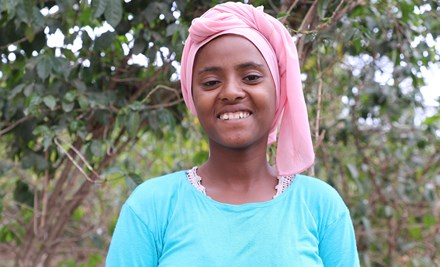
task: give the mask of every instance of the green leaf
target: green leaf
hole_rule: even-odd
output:
[[[144,109],[144,104],[143,106],[142,102],[138,101],[134,101],[133,103],[128,106],[129,109],[133,111],[139,111],[143,109]]]
[[[13,99],[14,97],[22,91],[26,84],[22,83],[22,84],[17,85],[10,93],[8,97],[9,100]]]
[[[19,1],[13,0],[5,0],[7,1],[2,1],[1,4],[4,5],[5,9],[11,18],[15,16],[17,4],[19,3]]]
[[[86,266],[98,266],[102,265],[103,257],[102,255],[92,254],[89,258]]]
[[[133,179],[133,183],[134,181],[136,185],[141,185],[139,184],[143,183],[143,180],[138,174],[134,173],[129,173],[128,176],[132,181]]]
[[[105,169],[101,174],[107,180],[113,180],[121,178],[125,176],[125,174],[123,170],[118,166],[112,166],[110,167]]]
[[[93,43],[93,40],[90,36],[88,32],[84,30],[83,32],[82,30],[81,40],[82,38],[83,45],[83,49],[89,49]]]
[[[160,111],[159,109],[158,116],[160,121],[163,125],[167,125],[174,129],[175,125],[175,120],[172,114],[169,110],[165,109],[161,109]]]
[[[326,0],[319,0],[317,6],[317,12],[321,20],[324,19],[327,11],[328,3],[330,1]]]
[[[64,101],[65,100],[69,102],[73,102],[77,96],[77,93],[74,91],[69,91],[69,93],[68,91],[64,97]]]
[[[276,17],[278,18],[276,19],[280,19],[284,17],[288,16],[288,14],[284,12],[279,12],[281,13],[278,13]]]
[[[427,214],[423,216],[423,224],[428,227],[432,227],[432,226],[436,225],[437,221],[437,218],[434,216],[430,214]]]
[[[127,116],[125,112],[127,110],[125,109],[121,109],[121,110],[118,114],[116,118],[115,126],[118,128],[125,127],[127,119],[126,120]]]
[[[160,127],[160,124],[159,119],[157,113],[157,111],[153,110],[148,113],[148,122],[151,129],[156,130]]]
[[[30,188],[28,184],[19,180],[16,183],[15,188],[13,194],[14,200],[18,202],[26,205],[30,207],[33,207],[34,199],[34,195]]]
[[[61,11],[64,11],[72,9],[72,8],[76,1],[74,0],[57,0],[56,2],[58,6],[59,6]]]
[[[121,0],[107,0],[107,4],[104,15],[108,23],[114,28],[118,25],[122,18],[122,4]]]
[[[70,122],[69,125],[69,129],[71,132],[75,132],[79,127],[79,122],[76,120],[74,120]]]
[[[127,131],[130,137],[133,138],[137,135],[137,131],[138,131],[141,119],[139,113],[137,112],[131,112],[133,113],[129,113],[127,122],[126,123]]]
[[[168,12],[168,8],[169,8],[167,3],[165,3],[157,1],[152,1],[148,6],[145,11],[145,16],[149,23],[154,23],[154,22],[158,17],[160,14],[164,14]]]
[[[63,101],[62,103],[62,107],[63,111],[67,113],[67,112],[71,112],[72,111],[74,107],[74,103],[70,102]]]
[[[179,24],[174,24],[176,23],[172,24],[171,24],[167,26],[166,31],[166,36],[171,36],[176,32],[178,32],[180,28]]]
[[[22,5],[19,5],[19,8],[16,9],[18,17],[21,21],[25,23],[29,26],[32,26],[32,22],[33,6],[33,1],[31,0],[22,0],[18,2],[22,2]]]
[[[34,29],[32,27],[28,26],[27,26],[25,30],[25,36],[26,38],[29,42],[33,42],[35,35]]]
[[[32,22],[33,20],[33,25],[34,27],[43,28],[45,25],[45,19],[43,15],[41,13],[38,8],[34,7],[33,10],[33,14],[32,12],[33,17]]]
[[[147,45],[147,42],[141,38],[136,38],[134,42],[134,45],[132,49],[132,53],[135,55],[137,55],[144,52]]]
[[[433,116],[432,116],[425,119],[423,123],[427,125],[436,124],[434,123],[440,122],[440,114],[438,114]]]
[[[26,97],[30,96],[33,91],[34,87],[34,84],[32,83],[30,84],[28,84],[23,91],[23,93]]]
[[[422,236],[422,232],[420,227],[416,225],[411,225],[411,227],[409,227],[409,232],[411,237],[416,240],[420,240]]]
[[[87,87],[84,82],[78,79],[73,80],[72,82],[76,89],[78,89],[80,91],[85,92],[87,89]]]
[[[56,99],[51,95],[47,95],[49,96],[45,96],[43,99],[44,104],[51,110],[55,110],[56,104]]]
[[[40,79],[45,80],[50,75],[51,71],[51,64],[50,59],[46,56],[42,56],[44,57],[41,57],[37,64],[36,69],[37,67],[37,73],[40,78]]]
[[[130,173],[125,177],[125,181],[128,188],[132,191],[140,184],[144,181],[142,179],[138,174],[134,173]]]
[[[30,99],[29,103],[26,110],[25,109],[25,113],[27,112],[28,114],[36,111],[38,105],[42,102],[42,98],[38,95],[32,95]]]
[[[108,0],[92,0],[93,17],[97,18],[101,16],[105,12],[107,5]]]
[[[83,95],[80,95],[78,99],[78,102],[81,109],[86,109],[88,108],[90,104],[89,105],[89,101],[87,97]]]
[[[68,78],[72,69],[72,68],[67,62],[65,58],[59,57],[52,57],[51,60],[52,68],[55,72],[56,73],[63,75],[63,77],[65,81],[68,81]]]
[[[53,143],[53,136],[51,135],[46,135],[45,137],[44,135],[42,142],[44,151],[48,151],[47,150]]]
[[[4,243],[14,241],[18,244],[21,240],[21,238],[16,234],[14,230],[7,227],[1,227],[0,230],[0,242]]]
[[[105,49],[111,46],[114,41],[116,38],[116,34],[113,32],[112,32],[109,31],[104,33],[95,40],[95,49]]]
[[[94,156],[101,157],[104,155],[104,152],[102,143],[98,140],[93,140],[90,145],[90,151]]]
[[[401,22],[406,23],[408,22],[409,16],[409,15],[413,13],[414,5],[412,5],[404,1],[400,1],[399,3],[401,14],[402,12]]]
[[[82,207],[78,207],[74,212],[72,215],[72,219],[75,221],[80,222],[83,217],[85,213],[83,208]]]
[[[49,126],[43,125],[39,125],[41,126],[38,126],[34,129],[32,133],[35,135],[46,135],[50,131],[48,127]]]
[[[208,159],[209,155],[208,151],[199,151],[193,156],[192,161],[194,165],[200,165],[206,161]]]

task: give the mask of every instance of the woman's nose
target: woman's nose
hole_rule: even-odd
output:
[[[219,96],[222,101],[234,101],[242,99],[245,97],[245,92],[241,86],[239,82],[233,81],[226,81],[223,86]]]

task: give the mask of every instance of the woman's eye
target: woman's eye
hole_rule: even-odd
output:
[[[206,87],[211,87],[216,85],[220,82],[216,80],[212,80],[212,81],[203,82],[202,85]]]
[[[244,78],[245,81],[249,81],[254,82],[252,81],[257,81],[263,77],[259,75],[249,75]]]

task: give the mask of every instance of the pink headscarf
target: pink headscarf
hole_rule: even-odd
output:
[[[262,7],[256,8],[248,4],[228,2],[213,7],[200,17],[193,20],[189,31],[189,35],[185,43],[181,63],[181,84],[184,101],[191,112],[197,116],[192,96],[192,75],[194,60],[197,52],[202,46],[216,37],[226,34],[236,34],[244,37],[254,44],[266,60],[276,86],[276,112],[268,140],[268,144],[275,142],[277,137],[277,129],[279,124],[279,131],[276,160],[278,175],[288,175],[300,173],[312,165],[314,161],[314,153],[311,138],[306,106],[302,90],[298,57],[294,41],[282,23],[264,12]]]

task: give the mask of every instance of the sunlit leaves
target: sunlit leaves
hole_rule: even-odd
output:
[[[35,204],[23,210],[42,214],[47,211],[46,226],[60,221],[51,219],[61,215],[53,210],[66,210],[64,206],[81,182],[88,183],[102,174],[97,172],[106,167],[146,132],[154,132],[155,136],[164,136],[169,129],[167,125],[176,126],[176,114],[161,108],[161,104],[170,109],[168,102],[177,100],[175,94],[160,93],[147,96],[150,89],[160,84],[171,86],[170,76],[175,69],[168,69],[172,60],[163,56],[161,65],[154,65],[158,48],[167,47],[171,52],[182,45],[184,27],[171,26],[169,32],[164,31],[169,24],[177,25],[171,10],[172,2],[165,4],[157,2],[162,9],[155,11],[151,18],[145,17],[144,9],[151,3],[127,2],[120,0],[100,0],[86,1],[66,0],[46,1],[20,0],[16,1],[2,1],[1,6],[0,33],[0,51],[2,63],[0,67],[0,133],[6,147],[1,149],[2,163],[7,151],[8,159],[30,173],[20,178],[21,184],[12,183],[10,193],[16,189],[16,203],[25,203],[29,199],[36,199]],[[127,159],[120,177],[115,174],[103,175],[109,183],[125,178],[135,186],[143,180],[134,167],[133,159]],[[64,181],[71,183],[64,189],[66,193],[54,196],[57,200],[43,212],[43,196],[49,196],[56,184],[64,188]],[[37,229],[28,235],[17,235],[16,240],[5,230],[0,242],[16,241],[18,253],[26,253],[17,246],[41,229]],[[143,53],[148,48],[149,58],[148,67],[133,64],[129,55]],[[77,208],[68,224],[84,223],[83,208]],[[26,212],[31,215],[14,215],[21,218],[23,225],[18,228],[23,232],[26,226],[33,219],[32,212]],[[93,244],[103,249],[106,245],[99,233]],[[159,20],[160,12],[165,12],[166,21]],[[46,248],[36,244],[34,252]],[[153,23],[149,25],[144,24],[150,19]],[[5,224],[5,228],[10,229],[11,224]],[[48,226],[49,231],[58,227]],[[17,205],[19,210],[26,205]],[[43,181],[51,185],[47,188]],[[82,225],[71,229],[81,229]],[[86,224],[94,223],[87,219]],[[37,228],[44,224],[36,223]],[[92,260],[94,255],[87,255]]]
[[[0,165],[5,159],[21,166],[30,175],[17,176],[20,170],[7,176],[0,170],[2,181],[13,181],[8,189],[1,189],[0,198],[4,201],[15,190],[23,199],[16,198],[17,206],[27,206],[16,217],[28,223],[33,217],[30,199],[37,198],[38,223],[24,226],[5,224],[0,230],[0,242],[17,244],[26,237],[23,230],[40,226],[42,183],[47,172],[50,176],[49,192],[64,178],[69,184],[53,203],[65,203],[75,192],[71,186],[86,179],[54,142],[63,139],[62,146],[69,151],[88,176],[92,173],[80,159],[80,155],[94,168],[99,169],[105,186],[111,184],[123,185],[110,193],[91,190],[96,196],[87,200],[87,206],[74,210],[68,231],[60,233],[77,237],[76,230],[95,229],[99,225],[108,230],[103,236],[78,242],[103,251],[105,246],[92,247],[109,239],[124,195],[120,191],[133,188],[144,180],[165,173],[201,164],[208,158],[208,143],[194,117],[187,117],[183,107],[170,105],[178,99],[171,90],[150,92],[160,85],[179,90],[178,82],[170,81],[180,56],[182,45],[192,18],[214,3],[207,1],[147,1],[97,0],[87,1],[67,0],[45,1],[23,0],[6,0],[1,2],[0,25],[0,130],[1,134]],[[399,1],[389,0],[360,5],[325,31],[316,30],[312,26],[296,36],[306,35],[308,48],[302,68],[311,123],[316,119],[318,81],[322,80],[323,93],[320,130],[324,139],[316,144],[317,159],[316,164],[317,176],[330,182],[340,191],[352,213],[359,239],[361,257],[366,266],[394,266],[386,253],[390,251],[402,259],[406,255],[411,255],[415,266],[431,266],[424,261],[426,244],[438,245],[434,239],[425,242],[428,235],[434,236],[435,225],[439,222],[433,214],[439,198],[438,149],[439,113],[418,117],[423,108],[418,89],[423,83],[419,66],[428,66],[438,59],[434,48],[429,46],[424,36],[431,31],[435,41],[440,25],[433,15],[437,10],[419,12],[417,5],[434,5],[434,1]],[[298,29],[313,1],[298,1],[290,14],[286,14],[290,6],[273,7],[287,2],[257,0],[255,4],[264,5],[269,12],[282,15],[292,29]],[[323,0],[317,2],[313,23],[328,23],[341,3],[343,9],[356,1]],[[48,46],[48,35],[60,33],[65,37],[55,45]],[[65,250],[57,238],[46,242]],[[70,164],[71,172],[60,178],[65,166]],[[133,54],[144,61],[142,67],[134,62]],[[400,230],[389,231],[389,225],[399,225]],[[27,191],[22,184],[14,183],[18,179],[29,186]],[[394,248],[388,244],[398,235]],[[78,155],[69,145],[77,144]],[[75,260],[63,262],[82,265]],[[52,218],[59,218],[59,213],[52,213]],[[94,226],[90,217],[98,218]],[[351,65],[347,59],[358,59]],[[159,52],[169,50],[169,56]],[[406,211],[418,214],[409,216]]]
[[[430,125],[434,125],[435,123],[440,124],[440,111],[439,113],[430,117],[427,117],[424,121],[425,124]]]
[[[424,38],[426,26],[436,20],[436,16],[426,5],[437,6],[431,1],[379,1],[372,5],[359,6],[328,33],[320,32],[316,34],[312,52],[302,69],[308,74],[304,89],[313,91],[307,95],[312,120],[316,119],[317,89],[321,86],[324,91],[321,108],[320,131],[326,133],[321,148],[317,148],[317,176],[328,180],[340,191],[350,207],[357,231],[362,262],[366,266],[432,266],[425,245],[428,234],[432,236],[435,230],[429,217],[425,218],[435,207],[440,195],[439,185],[432,181],[439,171],[439,132],[438,113],[425,118],[423,101],[419,89],[424,84],[420,67],[429,65],[433,56]],[[337,1],[318,1],[317,17],[324,21],[331,16],[331,11]],[[402,262],[403,255],[413,254],[412,264]],[[408,214],[421,214],[411,221],[407,221]],[[418,5],[425,5],[424,14],[420,17]],[[393,252],[391,256],[383,255],[384,249]],[[432,238],[430,242],[438,245],[439,239]],[[329,115],[337,110],[337,116]],[[322,78],[323,85],[317,83]],[[394,225],[382,231],[386,226]]]

